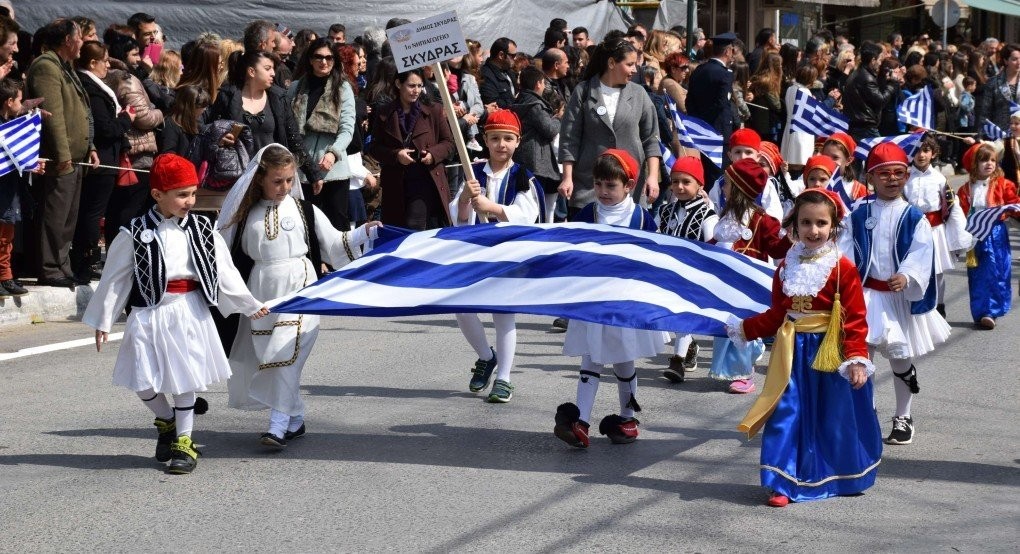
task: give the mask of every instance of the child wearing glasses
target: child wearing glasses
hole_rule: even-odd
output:
[[[876,350],[889,360],[894,376],[896,410],[892,429],[885,442],[892,445],[910,444],[915,435],[911,409],[913,395],[919,392],[916,369],[912,360],[928,353],[948,338],[951,328],[936,311],[936,288],[933,284],[935,272],[934,250],[931,226],[923,213],[905,200],[903,192],[909,173],[906,153],[894,143],[881,143],[872,149],[865,164],[866,180],[876,193],[858,202],[849,219],[849,230],[840,236],[840,250],[855,263],[864,287],[868,328],[867,342],[872,353]]]

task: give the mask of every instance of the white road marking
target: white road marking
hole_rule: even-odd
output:
[[[41,354],[85,346],[95,346],[95,338],[85,338],[46,345],[28,348],[11,353],[6,353],[0,354],[0,361],[5,361],[33,355]],[[119,340],[123,337],[124,332],[118,332],[108,334],[108,342],[113,342]]]

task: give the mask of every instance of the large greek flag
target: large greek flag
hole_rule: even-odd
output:
[[[20,117],[0,125],[0,176],[16,170],[20,175],[23,171],[32,170],[38,166],[41,136],[41,113],[36,111],[30,114]]]
[[[827,107],[822,103],[816,100],[809,92],[802,88],[796,90],[794,110],[791,120],[791,131],[795,130],[815,136],[829,136],[836,132],[846,132],[849,128],[849,122],[842,114],[835,110]]]
[[[579,223],[530,225],[490,224],[448,228],[412,233],[403,229],[383,228],[372,252],[286,298],[278,300],[273,312],[384,317],[468,312],[524,313],[567,318],[623,327],[665,330],[725,337],[724,324],[732,316],[743,319],[768,309],[774,267],[713,245],[627,228]]]
[[[897,116],[899,121],[909,125],[926,129],[932,129],[933,113],[933,105],[930,88],[924,85],[917,93],[906,97],[897,109]]]
[[[965,229],[969,233],[974,237],[975,241],[979,242],[985,239],[990,234],[993,227],[1006,212],[1013,212],[1020,211],[1020,204],[1010,204],[978,210],[974,210],[968,217]]]
[[[723,163],[724,138],[709,124],[697,118],[680,113],[674,101],[667,96],[667,107],[670,112],[675,125],[679,141],[682,146],[700,151],[717,167],[721,168]]]
[[[912,159],[918,148],[923,137],[923,132],[915,132],[910,134],[882,137],[866,138],[858,142],[854,154],[855,157],[861,160],[866,160],[871,149],[878,144],[885,142],[892,142],[902,148],[906,153],[909,159]]]

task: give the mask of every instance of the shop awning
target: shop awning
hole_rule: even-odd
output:
[[[965,0],[964,3],[972,8],[1014,16],[1020,16],[1020,0]]]
[[[828,5],[833,5],[857,7],[868,8],[876,8],[880,6],[881,0],[800,0],[801,2]]]

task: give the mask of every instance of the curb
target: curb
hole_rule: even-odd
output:
[[[0,327],[38,323],[50,321],[80,321],[86,307],[94,292],[93,286],[85,285],[76,287],[74,291],[67,288],[25,285],[30,294],[19,297],[0,297]]]

